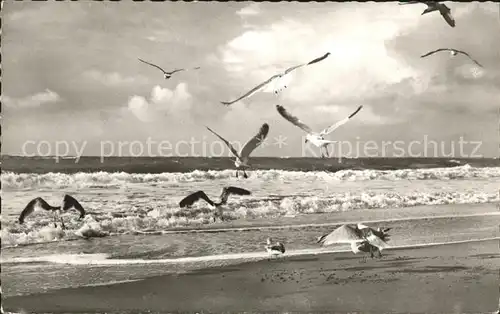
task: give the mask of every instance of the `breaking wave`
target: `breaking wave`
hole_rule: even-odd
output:
[[[70,187],[81,188],[117,188],[127,183],[141,183],[152,184],[190,182],[226,179],[234,178],[234,170],[210,171],[196,171],[186,173],[137,174],[122,172],[81,172],[73,174],[57,173],[50,172],[45,174],[2,172],[2,188],[7,190],[49,188],[57,189]],[[274,170],[258,170],[250,172],[250,178],[264,181],[279,180],[311,180],[338,181],[399,180],[452,180],[482,178],[493,178],[500,177],[500,167],[484,167],[478,168],[464,165],[463,166],[440,168],[418,169],[382,170],[342,170],[335,172],[327,172],[323,171],[311,172]]]

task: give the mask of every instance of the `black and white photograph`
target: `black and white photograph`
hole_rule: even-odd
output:
[[[1,287],[1,313],[367,313],[500,313],[500,2],[406,1],[367,2],[141,1],[25,1],[1,0]]]

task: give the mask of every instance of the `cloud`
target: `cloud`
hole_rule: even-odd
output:
[[[187,83],[179,83],[174,90],[157,86],[153,88],[149,100],[142,96],[135,95],[130,98],[127,105],[127,109],[141,121],[146,122],[160,121],[166,117],[164,116],[180,117],[183,119],[188,119],[192,103],[192,97],[187,88]]]
[[[135,84],[145,84],[149,81],[144,77],[140,76],[136,77],[125,77],[120,74],[116,72],[110,73],[104,73],[97,70],[89,70],[84,72],[84,77],[98,82],[106,86],[115,86]]]
[[[33,95],[20,98],[12,98],[8,96],[2,96],[2,103],[9,107],[20,109],[23,108],[34,108],[39,107],[45,104],[53,103],[57,102],[62,99],[56,92],[49,90],[51,89],[47,89],[43,92],[40,92]]]
[[[249,5],[244,7],[236,12],[236,14],[243,18],[243,17],[250,16],[254,16],[259,14],[260,12],[260,4],[258,3],[253,3]]]

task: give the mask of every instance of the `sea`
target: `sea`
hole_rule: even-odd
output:
[[[232,159],[226,158],[184,158],[91,157],[71,158],[2,156],[1,195],[2,296],[21,295],[48,291],[55,289],[133,281],[164,274],[189,272],[198,269],[260,260],[269,258],[264,248],[267,237],[285,244],[287,256],[349,251],[349,245],[321,247],[315,242],[318,236],[330,232],[342,224],[362,222],[374,227],[392,227],[390,245],[396,247],[435,245],[500,238],[500,159],[402,158],[331,159],[309,158],[274,158],[256,157],[252,159],[253,168],[248,171],[248,178],[236,177]],[[54,219],[49,212],[34,212],[22,226],[18,222],[19,214],[32,198],[41,197],[51,205],[59,206],[65,193],[75,197],[88,212],[82,221],[75,209],[62,214],[66,230],[54,225]],[[179,201],[191,193],[201,190],[217,201],[224,186],[236,186],[252,191],[248,196],[230,196],[224,211],[225,221],[213,221],[212,210],[201,200],[190,208],[179,208]]]

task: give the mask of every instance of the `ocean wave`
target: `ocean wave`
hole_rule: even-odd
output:
[[[82,223],[70,214],[71,220],[65,219],[66,231],[53,227],[53,218],[47,213],[42,213],[35,219],[28,220],[25,224],[20,225],[14,220],[2,219],[1,239],[3,247],[64,240],[70,240],[93,237],[101,237],[120,234],[161,234],[170,229],[192,227],[197,228],[209,225],[213,222],[213,212],[204,203],[200,202],[188,209],[181,209],[174,203],[146,209],[142,206],[129,207],[125,210],[119,207],[104,211],[97,210],[87,215]],[[223,213],[225,221],[290,216],[305,214],[331,213],[362,209],[389,209],[427,205],[466,204],[500,202],[500,193],[439,191],[440,192],[410,192],[406,194],[400,194],[392,192],[363,192],[359,194],[345,193],[338,193],[327,198],[290,196],[262,199],[249,199],[241,203],[228,203]],[[108,202],[107,207],[113,206]]]
[[[118,188],[124,184],[131,183],[144,183],[152,185],[163,183],[191,182],[213,180],[229,179],[234,177],[234,170],[210,171],[197,171],[186,173],[137,174],[122,172],[81,172],[73,174],[57,173],[50,172],[45,174],[2,172],[1,178],[2,182],[2,188],[9,190],[45,188],[51,188],[58,189],[71,187],[76,188]],[[464,165],[455,167],[420,169],[380,170],[342,170],[335,172],[320,171],[316,172],[309,172],[274,170],[258,170],[249,172],[250,178],[264,181],[279,180],[312,180],[335,181],[404,180],[450,180],[459,179],[490,178],[500,177],[500,167],[483,167],[479,168]]]

